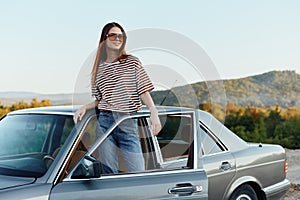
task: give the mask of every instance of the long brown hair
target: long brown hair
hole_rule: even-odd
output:
[[[121,47],[120,48],[119,53],[119,57],[116,58],[115,61],[123,59],[125,59],[130,55],[126,54],[125,48],[127,37],[125,32],[122,26],[119,24],[115,22],[112,22],[105,25],[102,30],[100,40],[98,46],[96,55],[92,71],[91,76],[91,84],[92,88],[95,84],[96,76],[97,76],[98,68],[100,64],[106,61],[107,57],[106,47],[106,43],[105,40],[107,39],[107,35],[110,29],[114,27],[118,27],[122,31],[123,37],[123,42]]]

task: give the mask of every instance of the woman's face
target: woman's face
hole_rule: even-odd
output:
[[[108,49],[115,50],[119,50],[122,45],[123,41],[123,34],[120,28],[116,27],[112,27],[109,31],[107,35],[106,44]]]

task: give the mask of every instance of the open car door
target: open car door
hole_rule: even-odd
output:
[[[193,111],[188,113],[159,113],[163,128],[158,137],[152,135],[148,125],[149,119],[149,115],[143,114],[135,115],[121,120],[113,127],[106,132],[103,137],[97,137],[91,136],[88,138],[95,138],[94,144],[90,147],[88,147],[86,152],[77,163],[73,169],[58,182],[54,186],[50,194],[50,199],[73,199],[131,199],[207,199],[208,189],[208,183],[206,174],[200,162],[199,161],[198,148],[196,137],[197,129],[195,125],[197,120]],[[115,128],[121,123],[126,123],[126,120],[131,120],[131,118],[137,118],[139,134],[145,162],[145,171],[140,171],[128,173],[121,158],[119,158],[119,173],[115,174],[101,174],[101,159],[97,158],[98,154],[99,148],[107,138],[114,128]],[[92,132],[86,130],[94,126],[97,121],[96,117],[89,120],[83,132]],[[74,151],[79,148],[75,147]]]

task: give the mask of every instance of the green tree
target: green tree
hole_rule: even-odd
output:
[[[295,149],[300,147],[300,116],[295,116],[283,122],[276,127],[275,132],[275,137],[273,141],[276,143],[280,144],[287,148]]]
[[[274,138],[276,126],[281,124],[284,121],[282,117],[281,116],[280,112],[281,112],[278,106],[277,106],[275,110],[271,110],[268,117],[266,118],[265,119],[266,126],[267,132],[267,137],[272,138]]]

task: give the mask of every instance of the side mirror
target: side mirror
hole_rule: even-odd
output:
[[[94,158],[90,156],[85,156],[84,159],[82,159],[80,163],[77,167],[73,173],[71,177],[74,178],[80,179],[83,178],[99,178],[101,173],[101,171],[100,162]]]

